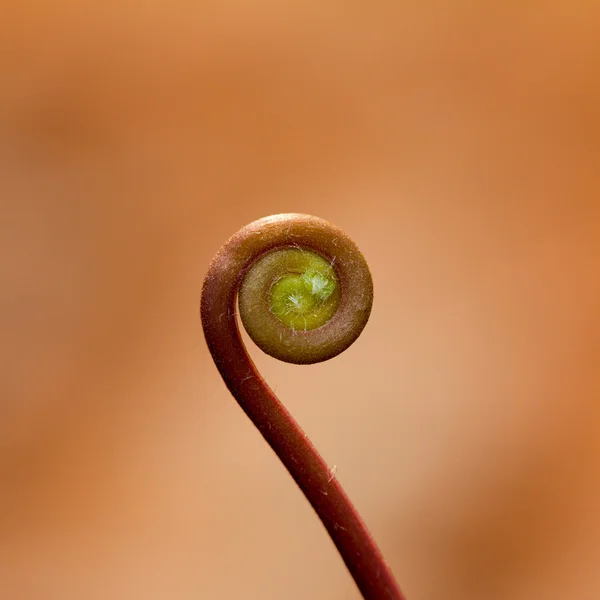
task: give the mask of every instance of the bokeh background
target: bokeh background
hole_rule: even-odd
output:
[[[204,344],[198,314],[201,283],[211,256],[232,233],[254,219],[277,212],[312,212],[347,230],[367,256],[375,279],[376,299],[370,324],[354,347],[328,363],[310,367],[283,365],[250,348],[261,370],[332,465],[378,540],[409,600],[599,599],[600,595],[600,137],[600,5],[595,2],[365,2],[171,1],[83,3],[58,0],[6,4],[0,19],[0,583],[6,600],[132,599],[164,600],[299,599],[357,600],[358,593],[312,510],[221,384]]]

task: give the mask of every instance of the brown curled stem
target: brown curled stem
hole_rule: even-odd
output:
[[[329,349],[325,357],[309,360],[302,357],[291,362],[313,362],[334,356],[346,347],[358,336],[364,324],[359,326],[358,332],[348,334],[348,321],[352,321],[361,310],[344,296],[356,283],[350,281],[358,268],[355,258],[358,251],[353,242],[340,230],[323,220],[304,215],[276,215],[251,224],[234,235],[215,256],[204,282],[201,304],[201,317],[206,341],[217,368],[231,393],[285,466],[316,512],[332,539],[365,600],[405,600],[390,569],[364,523],[336,478],[310,441],[258,372],[243,344],[236,320],[236,302],[239,289],[246,272],[256,260],[274,249],[292,246],[314,250],[334,262],[342,290],[342,297],[339,312],[347,317],[333,318],[331,328],[346,328],[346,337],[342,344],[343,348]],[[370,275],[363,275],[368,290],[361,293],[372,294]],[[329,324],[314,331],[320,335]],[[366,298],[368,306],[365,322],[370,310],[370,299]]]

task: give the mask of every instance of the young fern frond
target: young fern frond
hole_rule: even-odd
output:
[[[344,232],[322,219],[302,214],[282,214],[260,219],[243,228],[224,245],[212,261],[204,282],[201,303],[201,318],[208,347],[228,389],[283,463],[315,510],[336,546],[365,600],[405,600],[390,570],[365,525],[332,472],[307,437],[258,372],[242,342],[236,320],[236,301],[239,295],[240,317],[251,338],[264,352],[283,361],[299,364],[312,364],[335,357],[353,343],[362,331],[369,317],[373,299],[372,278],[365,260],[355,244]]]

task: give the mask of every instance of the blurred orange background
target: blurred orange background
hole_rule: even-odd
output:
[[[197,313],[202,279],[212,255],[230,235],[255,218],[278,212],[305,212],[325,218],[349,232],[372,267],[377,295],[370,323],[354,347],[328,363],[305,368],[281,364],[249,348],[259,367],[337,473],[376,537],[409,600],[599,599],[600,595],[600,168],[600,4],[593,2],[264,2],[120,2],[95,6],[66,0],[7,5],[0,26],[0,580],[6,599],[358,599],[358,593],[318,520],[283,468],[226,391],[206,350]]]

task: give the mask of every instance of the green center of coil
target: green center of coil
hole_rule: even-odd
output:
[[[271,287],[270,292],[271,311],[280,321],[293,330],[308,331],[322,326],[330,320],[337,310],[340,299],[340,285],[334,268],[325,258],[311,251],[291,249],[287,251],[296,254],[293,258],[294,270],[278,278]]]

